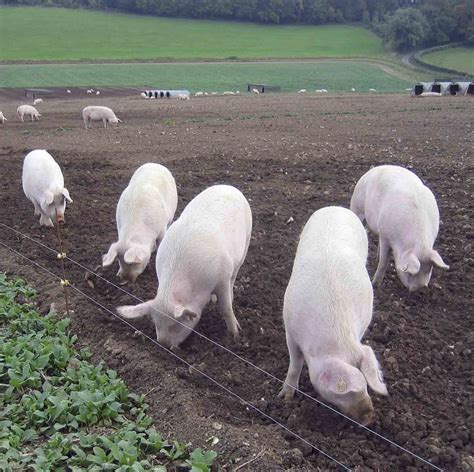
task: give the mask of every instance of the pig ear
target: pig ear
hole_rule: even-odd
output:
[[[112,265],[118,254],[117,247],[117,243],[113,243],[110,247],[108,253],[102,256],[102,266],[105,267]]]
[[[44,201],[45,205],[50,205],[53,203],[54,199],[54,194],[50,191],[46,191]]]
[[[420,262],[414,253],[410,252],[403,255],[399,265],[397,269],[403,272],[407,272],[411,275],[416,275],[419,271],[421,266]]]
[[[435,250],[432,250],[431,256],[431,260],[437,267],[448,270],[449,268],[449,266],[445,264],[439,253]]]
[[[177,305],[174,312],[174,316],[176,319],[180,319],[184,321],[187,317],[190,321],[198,317],[198,315],[194,312],[188,309],[187,309],[181,305]]]
[[[141,318],[149,314],[153,309],[152,304],[153,300],[134,306],[121,306],[117,308],[118,314],[123,317],[129,319],[136,319]]]
[[[371,347],[367,346],[362,346],[362,357],[360,367],[360,369],[366,379],[369,386],[377,393],[381,395],[387,395],[388,393],[386,385],[383,381],[383,377],[381,369],[379,364]]]
[[[143,252],[140,248],[134,247],[132,247],[125,252],[124,257],[124,262],[128,264],[141,264],[144,260],[144,256]]]
[[[354,367],[346,363],[339,360],[334,359],[325,362],[323,368],[323,369],[318,378],[318,383],[326,389],[336,394],[345,394],[352,391],[360,391],[366,389],[366,383],[360,371]]]
[[[73,201],[70,196],[69,191],[65,188],[63,188],[62,194],[67,201],[68,203],[72,203]]]

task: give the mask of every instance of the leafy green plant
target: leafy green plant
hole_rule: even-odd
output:
[[[4,470],[141,471],[151,470],[166,471],[166,466],[172,464],[184,465],[196,472],[208,472],[216,456],[215,452],[189,451],[187,446],[176,441],[168,442],[151,426],[152,418],[146,414],[147,407],[143,397],[131,393],[115,371],[106,369],[103,363],[92,364],[87,350],[77,351],[75,347],[76,337],[69,334],[69,319],[60,319],[54,312],[42,317],[28,301],[34,298],[34,292],[20,279],[11,281],[0,272],[0,470]]]

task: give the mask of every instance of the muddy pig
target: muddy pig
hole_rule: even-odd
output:
[[[355,187],[351,201],[351,210],[355,212],[363,222],[365,218],[369,227],[379,238],[378,257],[378,266],[372,282],[378,287],[383,281],[389,262],[390,250],[393,252],[397,273],[403,285],[411,291],[428,286],[434,265],[444,269],[449,269],[433,246],[439,230],[439,212],[435,197],[414,173],[402,167],[390,165],[381,165],[370,170],[360,178]]]
[[[64,186],[64,180],[62,172],[59,166],[51,155],[46,150],[34,150],[27,154],[24,160],[22,178],[22,184],[25,195],[34,204],[34,215],[40,215],[40,224],[46,226],[52,227],[57,215],[58,221],[65,221],[64,215],[66,206],[66,202],[72,203],[68,190]]]
[[[371,348],[360,342],[372,318],[373,290],[366,268],[368,241],[364,227],[354,213],[342,207],[327,207],[314,212],[303,229],[298,246],[291,276],[284,298],[283,316],[290,362],[285,384],[279,395],[286,400],[292,399],[305,361],[308,366],[311,383],[324,399],[334,404],[346,414],[365,425],[370,424],[374,416],[372,402],[367,390],[367,384],[378,394],[387,395],[379,365]]]
[[[116,218],[119,241],[112,243],[107,254],[103,256],[102,262],[104,267],[108,267],[118,258],[120,268],[117,275],[123,283],[134,282],[147,266],[152,253],[163,238],[167,229],[174,217],[178,199],[175,181],[170,171],[164,166],[154,163],[146,163],[137,169],[119,199],[116,211]]]
[[[188,336],[197,324],[204,308],[213,296],[217,297],[218,308],[226,323],[228,330],[234,337],[238,336],[240,327],[233,310],[233,288],[239,270],[246,257],[252,229],[252,216],[250,207],[244,195],[234,187],[226,185],[217,185],[208,188],[195,197],[185,208],[179,218],[169,228],[157,251],[156,269],[159,284],[156,298],[136,306],[118,307],[118,313],[126,318],[139,318],[146,315],[151,315],[154,321],[158,341],[168,348],[178,347]]]

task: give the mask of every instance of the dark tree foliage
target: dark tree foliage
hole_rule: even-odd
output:
[[[226,19],[275,24],[297,23],[301,24],[358,23],[362,22],[373,28],[375,32],[382,35],[387,42],[397,49],[401,49],[440,44],[452,41],[462,41],[474,43],[474,0],[0,0],[0,4],[23,5],[60,6],[71,8],[112,9],[139,14],[204,19]]]

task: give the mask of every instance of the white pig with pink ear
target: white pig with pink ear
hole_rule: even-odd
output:
[[[111,244],[108,253],[103,256],[102,263],[104,267],[110,266],[117,258],[119,263],[119,270],[117,275],[123,283],[132,282],[146,269],[152,253],[163,238],[174,217],[178,199],[175,181],[171,173],[165,166],[154,163],[146,163],[137,169],[119,199],[116,211],[116,218],[118,234],[118,241]]]
[[[367,390],[367,385],[378,394],[388,395],[379,365],[371,348],[360,342],[372,318],[373,292],[366,266],[368,243],[365,229],[354,213],[342,207],[327,207],[314,212],[303,229],[298,246],[291,276],[284,298],[283,316],[290,362],[285,384],[279,395],[286,400],[293,398],[304,362],[308,365],[310,379],[314,387],[325,400],[334,404],[346,414],[366,425],[373,421],[374,413],[372,402]]]
[[[34,150],[27,154],[24,160],[22,176],[22,184],[25,195],[34,204],[34,215],[40,215],[40,225],[51,227],[55,226],[53,221],[65,222],[65,216],[66,202],[72,203],[69,192],[64,186],[64,178],[60,167],[51,155],[46,150]]]
[[[203,309],[215,294],[217,298],[218,308],[226,323],[228,330],[234,337],[238,336],[240,327],[233,310],[233,288],[239,270],[245,259],[250,241],[252,226],[252,216],[250,206],[243,194],[234,187],[226,185],[216,185],[206,189],[198,195],[186,206],[181,215],[169,228],[157,251],[156,268],[159,285],[156,298],[136,306],[124,306],[117,309],[118,313],[125,318],[139,318],[150,314],[155,324],[158,342],[169,348],[177,347],[185,340],[200,320]]]
[[[449,269],[433,246],[439,231],[439,210],[434,195],[414,173],[402,167],[390,165],[381,165],[370,170],[360,178],[355,187],[351,201],[351,210],[355,212],[362,221],[366,218],[369,228],[379,236],[378,266],[373,279],[374,285],[379,286],[382,282],[389,263],[390,251],[393,252],[397,273],[403,285],[411,291],[428,286],[434,266],[444,269]]]

